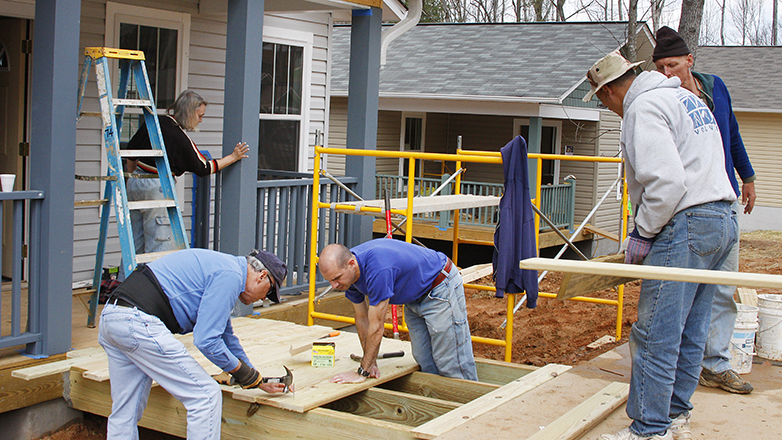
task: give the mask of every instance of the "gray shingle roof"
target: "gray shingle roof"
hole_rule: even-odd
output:
[[[420,24],[393,41],[388,49],[387,63],[381,70],[380,93],[457,95],[557,99],[583,80],[586,72],[597,59],[625,44],[626,22],[595,23],[550,23],[465,24]],[[346,91],[348,82],[350,27],[334,27],[332,57],[333,62],[331,85],[333,91]]]
[[[717,75],[724,81],[729,90],[734,108],[753,109],[782,109],[782,47],[730,47],[702,46],[698,48],[694,71]]]

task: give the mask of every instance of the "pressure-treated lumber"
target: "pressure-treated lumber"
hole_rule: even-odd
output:
[[[514,364],[490,359],[476,358],[475,361],[477,370],[478,378],[480,382],[493,384],[501,386],[520,378],[539,369],[538,367],[519,364]]]
[[[564,273],[556,299],[565,300],[578,296],[583,296],[594,292],[612,288],[625,283],[636,280],[637,278],[600,275],[577,273]],[[624,263],[624,254],[614,254],[593,259],[589,261],[596,262],[619,263]]]
[[[63,384],[62,374],[53,375],[42,377],[28,381],[12,377],[12,373],[15,369],[30,365],[34,365],[47,362],[50,360],[32,359],[22,356],[15,355],[4,358],[0,364],[0,413],[26,407],[58,398],[62,396]],[[64,358],[64,355],[55,355],[51,357],[57,359]]]
[[[394,380],[378,385],[378,387],[437,399],[461,403],[467,403],[499,388],[499,386],[491,384],[458,379],[447,378],[432,374],[419,372],[415,372]]]
[[[603,420],[627,400],[629,392],[629,384],[613,382],[600,391],[565,414],[528,439],[529,440],[576,440]]]
[[[585,224],[583,230],[582,234],[590,234],[588,233],[599,235],[609,239],[616,242],[620,242],[619,236],[604,229],[590,224]]]
[[[558,260],[542,258],[533,258],[520,261],[520,269],[545,270],[570,273],[583,273],[626,277],[711,284],[738,285],[755,288],[782,288],[782,275],[777,275],[754,273],[718,271],[625,264],[567,260]]]
[[[464,194],[457,195],[440,195],[433,197],[413,197],[413,214],[432,212],[447,211],[458,209],[465,209],[482,207],[499,206],[500,197],[494,196],[483,196]],[[385,200],[366,200],[364,201],[357,201],[332,203],[331,208],[338,211],[370,215],[381,215],[381,212],[361,211],[361,207],[371,207],[385,210]],[[390,200],[391,210],[407,210],[408,198],[396,198]]]
[[[548,381],[569,370],[569,366],[554,364],[549,364],[527,375],[478,398],[434,420],[412,430],[414,437],[422,439],[432,439],[452,429],[456,429],[460,425],[505,403]]]
[[[389,421],[413,427],[421,425],[434,419],[460,406],[458,403],[429,398],[395,391],[376,388],[372,388],[323,406],[330,409],[375,419]]]
[[[305,413],[297,413],[263,405],[254,415],[248,417],[247,412],[252,404],[231,399],[229,393],[223,392],[223,399],[221,434],[221,440],[246,440],[250,438],[291,438],[320,440],[330,438],[354,440],[364,440],[369,438],[399,440],[412,438],[409,427],[399,424],[372,419],[322,408],[316,408]],[[186,437],[186,411],[182,404],[160,387],[154,387],[150,393],[147,409],[138,425],[180,437]],[[75,409],[107,417],[112,411],[109,382],[94,382],[82,376],[83,370],[74,367],[69,376],[69,388],[67,397]]]

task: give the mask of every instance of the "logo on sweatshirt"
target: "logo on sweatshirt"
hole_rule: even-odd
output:
[[[708,131],[712,131],[719,129],[713,115],[706,105],[697,97],[693,94],[685,91],[679,91],[678,98],[686,110],[688,115],[693,122],[694,132],[698,134]]]

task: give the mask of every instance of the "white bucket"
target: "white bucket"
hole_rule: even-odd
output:
[[[738,311],[734,327],[734,331],[730,341],[730,348],[731,358],[730,362],[731,368],[739,374],[747,374],[751,372],[752,363],[752,359],[755,354],[755,338],[758,327],[758,308],[753,306],[737,304]]]
[[[758,356],[771,360],[782,360],[782,295],[772,294],[758,294],[759,318],[759,328],[757,338],[757,352]]]

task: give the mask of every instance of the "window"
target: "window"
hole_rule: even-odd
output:
[[[179,92],[187,88],[187,50],[189,43],[190,16],[185,14],[108,2],[106,18],[106,46],[143,51],[145,55],[145,64],[158,114],[163,114],[168,106],[174,102]],[[143,121],[142,110],[138,108],[126,108],[122,123],[121,142],[127,142],[138,129]],[[118,70],[115,62],[112,80],[113,93],[117,93],[118,79]],[[136,86],[132,79],[128,91],[128,99],[137,97]]]
[[[1,41],[0,44],[0,71],[10,71],[10,68],[8,54],[5,46]]]
[[[303,134],[303,114],[305,66],[305,48],[301,46],[272,42],[263,42],[262,62],[259,137],[259,169],[269,169],[289,171],[299,171],[300,156]]]
[[[425,137],[426,117],[425,113],[408,113],[404,112],[402,116],[400,151],[424,151],[425,147]],[[399,175],[403,176],[407,176],[409,171],[409,159],[399,159]],[[415,161],[415,177],[422,177],[421,160]]]
[[[547,154],[561,154],[560,140],[561,126],[561,122],[557,121],[549,121],[543,120],[541,130],[541,149],[540,153]],[[543,185],[550,184],[557,184],[559,177],[559,161],[547,160],[543,160],[542,165],[541,182]],[[529,143],[529,119],[516,119],[514,122],[514,131],[515,135],[521,135]]]

